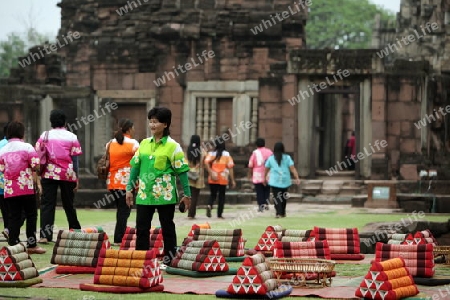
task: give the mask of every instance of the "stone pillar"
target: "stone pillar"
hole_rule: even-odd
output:
[[[356,153],[362,152],[364,155],[364,159],[359,160],[360,168],[360,175],[364,178],[368,179],[371,175],[371,167],[372,157],[366,154],[365,150],[366,148],[368,153],[372,151],[369,145],[372,141],[372,127],[371,104],[371,79],[364,79],[364,81],[360,83],[360,119],[355,121],[360,122],[360,129],[359,136],[356,136],[357,148]]]
[[[423,116],[427,115],[428,97],[427,93],[428,87],[428,76],[424,77],[424,81],[421,86],[422,86],[422,90],[420,92],[421,101],[421,105],[420,118]],[[427,149],[428,131],[427,127],[426,126],[422,126],[420,132],[421,130],[421,139],[420,146],[421,144],[421,149]]]
[[[342,153],[343,147],[342,141],[343,123],[343,95],[341,94],[335,94],[333,99],[334,105],[334,118],[333,116],[334,123],[333,134],[332,139],[333,137],[333,144],[332,161],[341,161],[343,157]]]
[[[216,130],[217,118],[217,99],[215,98],[211,98],[211,114],[210,139],[214,137],[216,134],[217,128]]]
[[[196,114],[196,134],[200,136],[200,138],[203,134],[203,99],[201,98],[196,98],[197,107]]]
[[[251,121],[253,125],[250,132],[250,142],[254,143],[256,141],[257,137],[258,127],[257,128],[258,120],[258,98],[254,97],[253,99],[252,97],[252,106],[251,117]]]
[[[201,138],[202,134],[203,108],[203,104],[202,99],[195,96],[186,91],[183,104],[182,133],[182,143],[186,145],[189,143],[191,135],[194,133],[198,134]]]
[[[249,143],[250,137],[250,129],[243,130],[240,126],[241,124],[251,120],[251,98],[246,94],[241,94],[233,98],[233,126],[235,127],[230,128],[231,132],[237,136],[233,137],[233,142],[238,146],[244,146]]]
[[[311,168],[310,163],[311,152],[312,136],[314,128],[313,127],[313,115],[314,95],[310,95],[307,91],[308,91],[308,85],[311,82],[306,78],[300,78],[298,86],[299,96],[303,100],[297,104],[298,124],[298,167],[299,175],[303,177],[309,176]],[[304,94],[308,96],[304,100],[300,93],[304,90]]]
[[[45,98],[41,100],[40,105],[40,118],[39,116],[40,121],[39,126],[40,132],[42,132],[50,129],[51,125],[49,120],[50,112],[54,108],[53,103],[53,99],[48,95],[47,94]]]
[[[210,138],[210,117],[209,102],[209,98],[203,98],[204,102],[203,121],[203,136],[202,140],[205,141],[209,140]]]

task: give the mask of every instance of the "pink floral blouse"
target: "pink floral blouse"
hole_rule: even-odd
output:
[[[54,128],[49,131],[47,145],[47,150],[49,154],[48,158],[48,162],[44,171],[41,175],[42,178],[74,182],[77,181],[77,176],[75,172],[72,160],[72,156],[78,156],[82,154],[81,146],[76,135],[64,128]],[[35,145],[35,149],[39,149],[45,135],[45,132],[43,132]]]
[[[39,159],[37,154],[32,145],[20,139],[14,138],[9,140],[7,145],[0,149],[0,172],[4,172],[4,197],[6,198],[34,194],[34,187],[32,169],[35,169],[39,164]]]
[[[259,147],[258,149],[254,150],[249,160],[249,162],[248,167],[253,169],[252,182],[255,184],[262,183],[264,182],[265,168],[265,163],[268,158],[273,154],[271,150],[265,147]]]

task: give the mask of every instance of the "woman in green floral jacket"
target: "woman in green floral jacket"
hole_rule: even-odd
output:
[[[156,210],[158,211],[159,219],[162,230],[165,256],[163,260],[164,264],[169,265],[176,252],[177,239],[174,220],[175,206],[178,202],[178,195],[176,187],[176,176],[179,177],[184,191],[184,195],[179,202],[185,206],[183,212],[188,211],[190,204],[190,188],[187,174],[189,168],[182,149],[180,145],[170,137],[171,111],[163,107],[153,107],[148,114],[149,124],[152,136],[143,140],[130,162],[132,168],[129,181],[127,185],[126,201],[130,207],[133,203],[133,191],[137,186],[136,207],[137,214],[136,219],[136,250],[149,250],[149,233],[153,216]]]

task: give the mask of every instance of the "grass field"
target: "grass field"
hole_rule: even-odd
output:
[[[253,248],[268,225],[279,225],[291,229],[310,229],[314,226],[329,227],[357,227],[360,231],[367,223],[380,222],[397,222],[408,217],[406,213],[368,213],[363,209],[357,209],[346,206],[333,207],[329,206],[298,205],[289,207],[287,218],[275,219],[272,214],[274,210],[265,213],[259,214],[253,212],[254,207],[246,206],[240,206],[226,207],[224,220],[206,218],[204,209],[198,209],[198,220],[188,220],[185,214],[176,213],[175,222],[177,227],[178,244],[181,244],[183,238],[187,236],[192,224],[209,222],[212,228],[220,229],[231,228],[242,228],[244,237],[247,241],[246,248]],[[88,299],[92,300],[109,299],[168,299],[180,300],[191,299],[216,299],[216,296],[178,295],[161,293],[155,294],[129,294],[123,295],[87,292],[68,289],[36,288],[18,289],[0,289],[0,299],[14,297],[14,299],[25,299],[29,297],[39,297],[39,299]],[[97,226],[102,226],[109,236],[113,235],[115,220],[115,210],[77,210],[82,227]],[[368,265],[350,265],[342,264],[336,266],[337,275],[350,276],[362,276],[368,269]],[[54,244],[42,245],[48,252],[43,255],[33,255],[32,257],[38,269],[43,268],[50,265],[51,252]],[[66,229],[67,224],[64,212],[57,209],[55,224],[57,229]],[[448,215],[430,215],[426,214],[421,220],[445,222],[449,219]],[[135,213],[133,212],[129,220],[129,226],[134,226]],[[450,271],[438,269],[439,272],[450,276]],[[232,263],[230,267],[239,267],[241,263]],[[154,226],[160,225],[156,220]],[[3,241],[0,246],[5,246]]]

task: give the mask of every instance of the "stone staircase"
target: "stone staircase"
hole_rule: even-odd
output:
[[[98,208],[113,208],[115,207],[115,203],[107,200],[109,199],[106,195],[110,194],[106,188],[106,182],[103,180],[99,180],[96,175],[90,174],[81,174],[79,180],[79,189],[75,196],[75,204],[77,208]],[[104,205],[101,203],[105,203]]]
[[[352,196],[366,194],[367,190],[363,180],[354,180],[354,171],[343,171],[329,177],[325,171],[316,171],[316,179],[310,180],[302,178],[300,186],[292,185],[289,190],[291,197],[290,201],[296,202],[327,203],[331,201],[342,203],[350,203]],[[226,203],[231,204],[247,204],[256,203],[256,197],[253,184],[247,177],[248,171],[247,164],[253,148],[249,147],[241,147],[229,149],[235,163],[234,171],[237,185],[235,189],[227,189]],[[115,204],[111,199],[104,180],[97,180],[97,176],[88,172],[84,172],[85,174],[80,176],[80,188],[75,197],[75,206],[81,208],[115,208]],[[199,206],[206,205],[209,195],[208,185],[201,193],[199,201]]]
[[[345,196],[349,197],[366,193],[367,190],[363,180],[354,180],[354,171],[347,171],[341,172],[329,177],[325,171],[316,171],[316,179],[310,180],[304,179],[301,184],[300,191],[303,195],[316,197],[317,196],[345,197]]]

